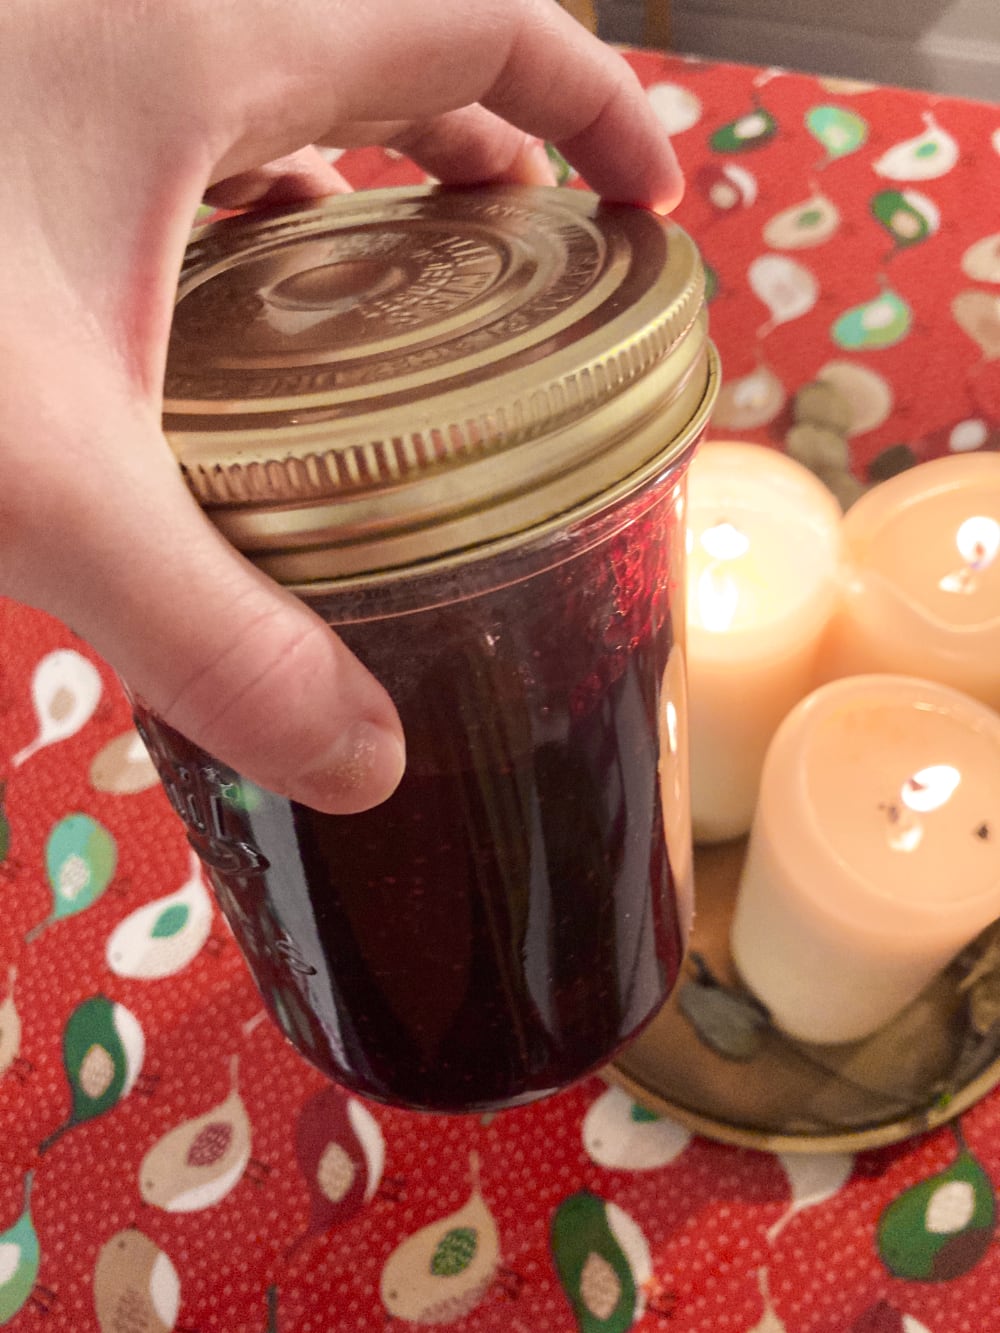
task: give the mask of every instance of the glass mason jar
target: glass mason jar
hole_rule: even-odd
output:
[[[417,188],[342,196],[314,208],[216,224],[194,238],[181,279],[167,373],[165,427],[192,491],[234,545],[314,607],[391,692],[407,735],[407,773],[389,801],[363,815],[327,816],[254,786],[136,704],[137,722],[271,1014],[297,1049],[331,1078],[367,1096],[410,1107],[458,1112],[508,1106],[554,1091],[608,1060],[661,1007],[679,968],[690,867],[683,672],[684,472],[716,395],[717,363],[705,329],[702,264],[681,230],[638,208],[604,206],[583,192],[501,187],[473,191]]]

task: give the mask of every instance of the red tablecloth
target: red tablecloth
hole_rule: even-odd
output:
[[[272,1028],[132,732],[115,677],[70,630],[10,602],[0,602],[0,776],[4,781],[0,842],[0,1323],[21,1331],[133,1333],[355,1333],[434,1322],[457,1333],[653,1333],[986,1333],[1000,1328],[1000,1250],[993,1241],[994,1182],[1000,1180],[1000,1092],[965,1113],[959,1128],[859,1156],[778,1156],[714,1144],[646,1115],[595,1079],[543,1104],[487,1118],[424,1117],[365,1105],[324,1084]],[[631,57],[674,138],[691,183],[677,219],[698,238],[713,273],[712,318],[728,381],[715,433],[785,444],[796,390],[819,375],[842,387],[855,405],[849,440],[853,476],[863,484],[923,458],[1000,441],[1000,108],[635,52]],[[369,149],[341,157],[340,169],[355,186],[421,180],[413,165]]]

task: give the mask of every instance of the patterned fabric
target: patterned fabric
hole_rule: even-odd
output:
[[[858,1156],[768,1155],[706,1142],[593,1079],[547,1102],[492,1117],[429,1118],[366,1104],[321,1081],[266,1020],[233,942],[152,772],[113,674],[69,629],[9,601],[0,603],[0,1326],[53,1333],[357,1333],[432,1325],[466,1333],[985,1333],[1000,1328],[1000,1251],[993,1242],[1000,1163],[1000,1093],[985,1098],[954,1128]],[[1000,442],[1000,108],[635,52],[630,56],[679,151],[691,183],[677,218],[699,239],[713,274],[712,323],[728,375],[715,432],[792,448],[844,495],[926,457]],[[368,149],[341,156],[338,167],[357,187],[422,179],[411,163]],[[835,386],[833,396],[800,392],[819,378]]]

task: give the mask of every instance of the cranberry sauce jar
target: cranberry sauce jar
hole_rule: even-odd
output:
[[[686,234],[641,209],[604,205],[582,192],[503,187],[480,190],[406,189],[339,197],[311,209],[219,223],[195,236],[182,274],[168,364],[165,427],[191,489],[221,530],[250,558],[315,608],[390,691],[407,736],[407,774],[390,800],[364,815],[327,816],[256,787],[140,708],[137,721],[271,1014],[298,1050],[331,1078],[369,1097],[415,1108],[462,1112],[508,1106],[552,1092],[605,1062],[661,1007],[678,971],[690,870],[683,680],[684,471],[715,398],[718,365],[705,328],[702,265]]]

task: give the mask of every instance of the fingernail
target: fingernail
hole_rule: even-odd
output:
[[[295,784],[294,798],[300,802],[330,813],[355,813],[372,808],[388,798],[398,785],[405,769],[405,747],[397,735],[368,720],[360,720],[350,725],[339,737],[317,766],[299,777]]]
[[[518,165],[520,178],[526,185],[555,186],[558,180],[544,144],[536,141],[530,144],[521,155]]]

